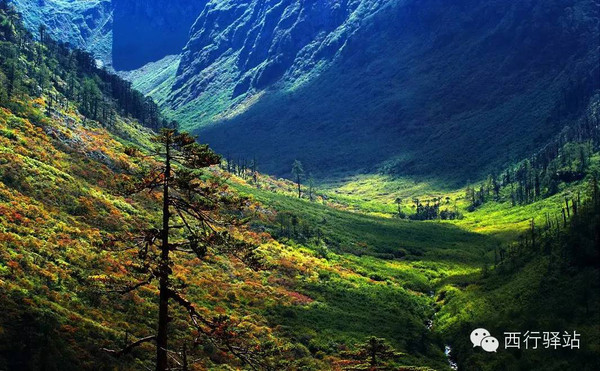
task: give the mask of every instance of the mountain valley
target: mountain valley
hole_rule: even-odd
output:
[[[0,370],[395,370],[600,370],[600,6],[595,0],[460,1],[420,0],[172,0],[0,0],[0,308]],[[511,349],[505,345],[506,333],[533,331],[577,335],[580,345],[549,347]],[[474,345],[470,332],[485,327],[501,344],[495,353]],[[169,340],[161,350],[161,333]]]

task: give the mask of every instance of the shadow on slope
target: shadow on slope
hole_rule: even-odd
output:
[[[242,113],[213,125],[198,129],[197,134],[220,152],[249,158],[257,157],[262,171],[287,176],[293,159],[303,160],[308,170],[322,178],[336,172],[372,172],[378,170],[404,175],[431,174],[446,181],[462,184],[467,179],[475,179],[512,160],[521,158],[537,149],[562,128],[584,106],[588,96],[598,87],[597,51],[590,47],[597,34],[591,1],[527,2],[479,2],[467,0],[449,6],[433,1],[417,4],[397,5],[365,21],[364,31],[354,35],[341,50],[333,65],[311,81],[293,89],[269,90],[262,99]]]

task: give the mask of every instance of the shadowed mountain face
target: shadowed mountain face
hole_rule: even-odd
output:
[[[113,65],[116,70],[130,70],[140,68],[146,64],[160,59],[169,54],[179,54],[188,40],[190,28],[204,7],[206,0],[112,0],[114,9],[113,42],[112,48],[113,56]]]
[[[210,2],[192,29],[191,38],[184,52],[172,91],[163,102],[189,128],[200,127],[196,132],[218,150],[236,156],[260,159],[263,170],[287,176],[293,159],[301,159],[310,170],[324,176],[336,171],[381,170],[405,174],[428,174],[460,181],[474,179],[509,161],[518,159],[535,151],[570,122],[598,86],[598,6],[587,0],[533,1],[514,2],[462,0],[450,4],[437,0],[415,1],[252,1],[241,5],[233,1]]]

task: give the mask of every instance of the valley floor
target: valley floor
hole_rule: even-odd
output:
[[[576,182],[565,187],[556,195],[524,205],[512,205],[510,201],[487,202],[473,211],[468,211],[463,190],[438,190],[426,183],[387,179],[382,176],[359,176],[344,182],[324,183],[310,201],[306,190],[302,199],[297,198],[296,184],[263,176],[256,181],[232,180],[240,192],[250,195],[261,203],[278,211],[291,213],[300,231],[303,224],[317,225],[325,241],[316,241],[299,232],[286,231],[286,219],[279,220],[279,232],[275,226],[272,235],[314,251],[322,256],[333,256],[372,280],[386,282],[389,288],[398,286],[421,297],[427,305],[422,307],[424,324],[431,317],[432,336],[427,335],[431,345],[414,345],[415,334],[410,334],[408,340],[399,333],[378,330],[378,326],[369,325],[363,331],[392,339],[403,349],[421,352],[426,348],[435,349],[438,360],[446,342],[453,345],[453,355],[462,369],[502,369],[503,365],[531,365],[544,357],[536,354],[514,358],[514,354],[504,354],[487,366],[481,355],[466,347],[471,327],[483,323],[500,331],[503,326],[515,326],[520,329],[528,323],[538,323],[563,329],[571,325],[586,333],[589,344],[580,354],[567,354],[565,358],[580,361],[593,355],[598,345],[594,323],[598,324],[598,295],[590,296],[591,285],[598,285],[598,270],[592,266],[574,276],[553,270],[552,253],[549,257],[531,258],[526,247],[510,262],[500,261],[500,256],[530,231],[532,219],[542,226],[548,216],[559,217],[565,198],[590,190],[588,181]],[[450,207],[460,210],[461,218],[454,220],[413,221],[398,218],[398,198],[403,199],[399,209],[407,213],[414,213],[413,199],[442,199]],[[542,294],[537,288],[549,279],[570,282],[585,291],[565,294],[571,289],[552,287]],[[580,311],[583,305],[595,315],[586,321],[586,316],[572,318],[556,309],[569,307]],[[536,321],[530,311],[542,303],[551,305],[540,312]],[[317,323],[314,318],[306,317],[296,324]],[[586,284],[579,280],[595,277],[595,281]],[[544,365],[538,369],[561,369]],[[557,359],[551,356],[561,365],[564,353]],[[598,158],[594,157],[592,168],[597,166]],[[527,296],[526,300],[516,299],[522,294]],[[520,300],[521,306],[514,306],[514,300]],[[372,313],[382,321],[381,313]],[[327,328],[324,322],[315,328]],[[494,315],[487,315],[485,311],[495,311]]]

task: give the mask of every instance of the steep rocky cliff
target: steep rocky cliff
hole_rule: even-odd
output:
[[[106,64],[111,64],[112,54],[111,50],[112,38],[112,8],[110,0],[90,0],[86,1],[76,0],[11,0],[22,14],[24,23],[31,31],[36,32],[41,24],[45,24],[50,34],[54,39],[69,43],[74,46],[88,50],[94,54],[96,58]]]
[[[190,28],[204,7],[206,0],[19,0],[12,0],[22,14],[27,27],[36,33],[41,23],[46,25],[52,37],[92,52],[97,59],[117,70],[129,70],[136,69],[171,54],[179,54],[189,39]]]
[[[183,55],[178,74],[178,80],[175,88],[192,85],[202,86],[210,82],[211,77],[203,72],[228,60],[232,61],[231,66],[236,75],[232,97],[236,97],[249,91],[265,88],[285,77],[291,80],[303,78],[322,62],[331,60],[340,50],[350,35],[358,29],[364,18],[379,10],[386,1],[376,0],[363,1],[341,0],[311,1],[252,1],[245,3],[231,0],[210,2],[198,19],[191,32],[191,38]],[[192,94],[188,99],[196,98]]]

